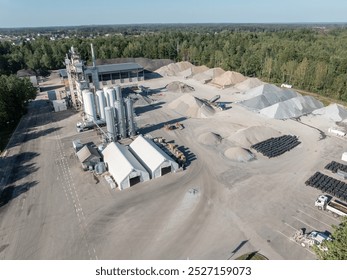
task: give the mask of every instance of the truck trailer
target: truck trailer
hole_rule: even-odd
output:
[[[315,205],[319,210],[323,210],[331,212],[334,216],[335,217],[343,216],[347,216],[347,205],[337,200],[332,198],[325,195],[321,195],[316,199],[315,204]]]

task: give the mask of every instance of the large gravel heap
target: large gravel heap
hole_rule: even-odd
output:
[[[182,115],[187,117],[198,118],[206,118],[211,116],[215,114],[215,109],[211,106],[202,100],[187,93],[178,98],[170,103],[169,103],[168,107],[173,110]]]
[[[321,115],[326,118],[327,118],[336,122],[339,122],[345,119],[347,119],[347,112],[346,108],[341,105],[334,103],[335,104],[330,104],[329,106],[319,109],[316,110],[312,112],[315,115]]]
[[[193,67],[193,66],[190,62],[184,61],[183,62],[173,63],[170,64],[162,67],[156,70],[155,72],[156,72],[162,76],[176,76],[181,72]]]
[[[280,88],[271,84],[265,84],[249,90],[245,92],[245,100],[239,103],[242,105],[251,110],[257,111],[270,118],[281,119],[296,118],[310,113],[317,109],[322,108],[324,104],[312,97],[307,96],[303,96],[293,90]]]
[[[213,85],[219,88],[225,88],[233,86],[246,80],[247,78],[241,74],[237,72],[232,71],[228,71],[223,74],[222,75],[215,78],[211,81],[211,85]]]
[[[235,85],[235,88],[241,92],[244,92],[251,89],[262,85],[264,84],[266,84],[257,78],[248,78],[242,82]]]
[[[238,162],[246,162],[250,161],[255,158],[254,154],[249,150],[241,147],[230,147],[232,148],[228,148],[224,153],[224,156],[230,160]]]
[[[172,82],[167,85],[166,84],[166,89],[173,92],[177,92],[184,93],[191,92],[195,90],[194,87],[188,85],[184,83],[177,81],[173,81],[175,82]]]

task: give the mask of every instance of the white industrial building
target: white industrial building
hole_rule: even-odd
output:
[[[179,169],[178,164],[167,154],[163,151],[151,140],[146,138],[140,135],[130,144],[130,149],[131,151],[139,161],[147,170],[151,175],[152,179],[159,177],[171,172],[174,172]]]
[[[131,187],[133,185],[140,182],[144,182],[150,180],[149,174],[143,166],[139,162],[130,152],[127,148],[117,143],[111,142],[102,152],[104,158],[104,162],[107,163],[109,173],[111,174],[118,186],[120,190]]]

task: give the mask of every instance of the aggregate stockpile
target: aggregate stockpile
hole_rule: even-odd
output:
[[[207,118],[215,114],[215,109],[209,104],[198,98],[191,95],[187,93],[178,98],[170,103],[168,106],[171,109],[182,115],[187,117],[198,118]]]
[[[322,103],[314,98],[309,96],[303,96],[293,90],[280,88],[274,85],[269,84],[265,84],[249,90],[245,92],[246,100],[239,103],[247,108],[258,112],[270,118],[281,119],[296,118],[313,112],[314,111],[323,107]]]
[[[312,112],[315,115],[320,115],[335,122],[339,122],[344,120],[347,119],[347,109],[342,106],[335,103],[334,104],[330,104],[329,106],[319,109],[316,110]]]
[[[211,85],[213,85],[219,88],[223,88],[222,89],[230,87],[240,83],[246,80],[247,78],[241,74],[237,72],[232,71],[228,71],[222,74],[222,75],[215,78],[211,81]]]

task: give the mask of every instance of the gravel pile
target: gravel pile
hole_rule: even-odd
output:
[[[178,98],[170,103],[168,106],[171,109],[182,115],[187,117],[198,118],[207,118],[214,115],[215,111],[213,107],[206,103],[202,100],[187,93]]]
[[[330,104],[329,106],[316,110],[312,112],[315,115],[320,115],[324,117],[334,121],[335,122],[339,122],[347,118],[347,111],[345,107],[341,105],[334,103],[335,104]]]
[[[165,86],[168,91],[184,93],[191,92],[195,90],[194,87],[188,85],[184,83],[178,81],[174,81]]]
[[[260,113],[270,118],[279,119],[284,119],[295,118],[311,113],[315,110],[323,107],[323,104],[321,102],[310,96],[299,96],[287,100],[282,102],[277,103],[273,105],[260,110]]]
[[[222,89],[233,86],[246,80],[247,78],[240,73],[232,71],[228,71],[222,74],[222,75],[215,78],[211,81],[211,85],[213,85],[219,88],[223,88]]]
[[[211,146],[215,146],[219,144],[220,144],[223,138],[218,134],[213,132],[207,132],[202,134],[198,137],[199,144],[200,143],[204,145]]]
[[[190,63],[191,62],[181,61],[183,62],[172,63],[168,65],[162,67],[155,71],[157,73],[161,75],[162,76],[176,76],[181,72],[193,67],[195,66]]]
[[[195,75],[200,74],[208,70],[209,68],[207,66],[203,65],[204,66],[194,66],[183,71],[177,74],[180,76],[182,76],[187,79],[187,78],[191,78]]]
[[[223,69],[218,67],[219,68],[212,68],[205,71],[201,73],[194,75],[193,78],[194,79],[198,81],[199,81],[204,84],[209,82],[213,80],[213,79],[218,77],[224,74],[225,72]]]
[[[235,85],[235,88],[241,92],[244,92],[251,89],[262,85],[265,84],[265,83],[260,80],[256,78],[247,78],[246,80],[242,82]]]
[[[238,162],[247,162],[252,160],[253,158],[254,160],[254,154],[250,151],[247,149],[246,149],[239,147],[231,147],[224,152],[224,156],[230,160]]]

